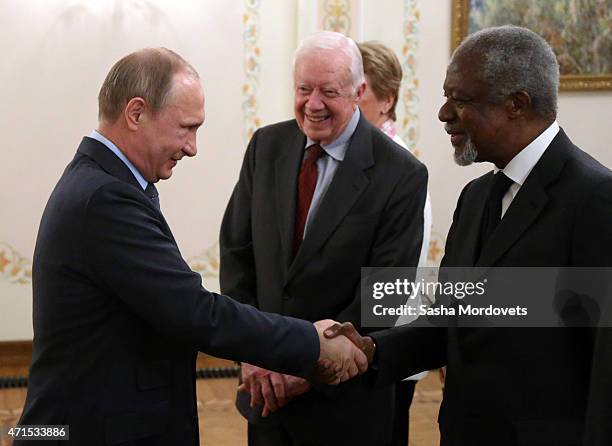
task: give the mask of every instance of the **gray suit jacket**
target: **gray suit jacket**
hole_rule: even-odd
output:
[[[344,161],[340,165],[299,250],[294,259],[292,253],[297,179],[306,139],[294,120],[265,127],[256,132],[248,147],[238,182],[230,200],[221,228],[221,286],[223,291],[264,310],[314,321],[327,318],[350,322],[360,328],[360,279],[362,266],[416,266],[421,248],[423,225],[423,207],[426,196],[427,174],[426,168],[409,153],[372,126],[362,117],[350,141]],[[359,378],[333,389],[318,387],[299,397],[265,421],[269,423],[279,423],[307,443],[321,444],[322,438],[356,444],[382,444],[390,436],[393,408],[393,386],[370,391]],[[239,395],[238,407],[251,422],[260,422],[257,412],[248,408],[248,395]]]

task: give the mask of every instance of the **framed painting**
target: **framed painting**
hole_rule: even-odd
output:
[[[559,62],[561,77],[560,90],[612,90],[612,0],[452,0],[451,50],[455,49],[466,36],[483,28],[508,24],[523,26],[536,32],[545,38],[553,48]]]

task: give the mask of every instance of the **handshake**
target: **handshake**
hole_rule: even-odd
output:
[[[314,325],[319,335],[320,347],[320,355],[315,370],[314,381],[326,384],[338,384],[366,371],[374,356],[375,346],[370,337],[361,337],[350,322],[340,324],[332,320],[328,319],[315,322]]]
[[[375,348],[373,340],[369,337],[361,337],[350,321],[342,324],[328,319],[315,322],[314,325],[319,336],[320,348],[320,354],[312,378],[313,382],[335,385],[366,372],[373,359]],[[286,404],[295,397],[308,392],[311,388],[311,383],[303,378],[278,373],[245,363],[242,363],[242,383],[237,390],[251,394],[251,407],[263,406],[262,414],[263,418]]]

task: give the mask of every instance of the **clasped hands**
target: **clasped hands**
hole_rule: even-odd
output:
[[[375,347],[370,337],[361,337],[350,322],[340,324],[330,319],[314,322],[319,337],[320,345],[320,354],[312,380],[324,384],[338,384],[365,372],[372,361]],[[266,417],[285,405],[294,398],[307,392],[311,389],[311,383],[305,379],[268,370],[250,364],[242,363],[242,383],[237,390],[251,394],[250,407],[263,406],[262,417]]]

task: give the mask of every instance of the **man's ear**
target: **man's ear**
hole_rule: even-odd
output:
[[[358,87],[356,90],[355,97],[356,101],[359,102],[362,98],[366,88],[366,83],[364,82],[362,82]]]
[[[517,119],[525,116],[532,108],[532,100],[530,96],[527,92],[523,91],[519,91],[509,96],[507,100],[507,109],[508,115],[510,119]]]
[[[142,121],[147,110],[147,106],[146,102],[143,98],[137,97],[133,97],[127,104],[124,110],[124,116],[127,126],[131,130],[137,130]]]

